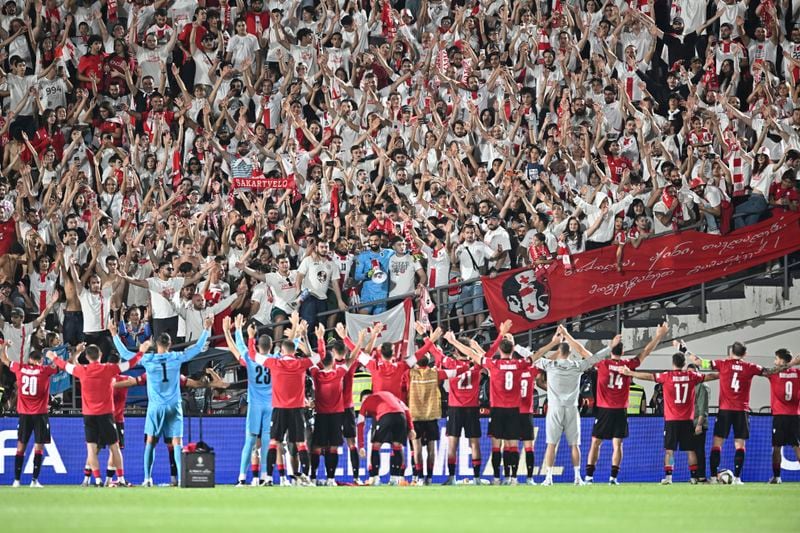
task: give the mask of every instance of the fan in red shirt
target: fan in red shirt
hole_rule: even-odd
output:
[[[780,181],[776,181],[770,186],[769,193],[769,204],[780,210],[797,212],[800,208],[800,194],[794,185],[795,171],[787,170],[782,175]]]
[[[94,35],[88,39],[87,46],[87,53],[80,58],[77,66],[78,78],[82,87],[94,92],[96,88],[100,88],[103,77],[105,56],[102,51],[103,47],[102,37]]]
[[[307,370],[319,363],[320,359],[317,353],[312,352],[308,358],[298,358],[295,353],[294,341],[284,339],[280,344],[280,358],[270,358],[258,353],[250,353],[253,360],[269,369],[272,377],[273,393],[272,404],[273,408],[270,431],[270,440],[267,458],[267,470],[273,471],[277,458],[278,445],[286,436],[288,441],[296,445],[302,473],[298,477],[300,484],[311,485],[308,476],[310,468],[310,459],[305,437],[305,423],[302,412],[305,405],[305,378]],[[296,334],[305,332],[306,323],[303,321],[294,328]],[[292,319],[297,320],[296,312]]]
[[[44,365],[41,351],[32,351],[29,355],[29,362],[25,364],[9,360],[7,353],[8,343],[1,341],[2,347],[0,354],[0,361],[7,366],[16,377],[19,391],[17,397],[17,411],[19,415],[18,426],[18,438],[15,459],[15,466],[13,487],[19,487],[24,461],[24,453],[31,435],[34,434],[34,467],[31,487],[37,488],[42,487],[38,480],[42,465],[44,445],[50,442],[50,429],[48,416],[49,402],[50,377],[59,371],[55,366]]]
[[[324,326],[320,325],[321,333],[318,337],[318,352],[321,358],[322,369],[313,366],[310,370],[314,384],[315,398],[315,420],[312,438],[312,455],[311,460],[312,478],[316,477],[322,451],[325,450],[325,467],[328,486],[336,486],[335,471],[338,464],[338,448],[343,440],[344,394],[344,379],[349,378],[351,391],[350,396],[352,402],[352,380],[356,367],[356,357],[364,343],[365,331],[359,331],[358,340],[349,357],[341,363],[335,359],[332,353],[327,353],[324,341]],[[344,345],[340,342],[337,348],[343,349]]]
[[[481,462],[480,439],[481,435],[479,397],[481,375],[483,367],[469,360],[473,351],[463,343],[457,340],[453,332],[448,331],[443,338],[460,352],[462,356],[443,358],[436,364],[442,368],[456,370],[459,376],[447,380],[448,400],[448,406],[446,432],[448,440],[448,459],[449,478],[454,477],[456,464],[458,445],[462,432],[469,441],[472,453],[473,483],[480,484]]]
[[[91,470],[97,486],[101,486],[98,451],[102,446],[108,446],[113,458],[118,480],[121,484],[125,484],[123,463],[119,445],[117,432],[113,417],[114,410],[113,391],[113,383],[118,375],[137,365],[143,354],[149,347],[151,341],[146,341],[140,345],[140,351],[130,361],[115,364],[109,363],[100,363],[101,351],[97,345],[81,346],[76,347],[76,357],[83,350],[90,363],[76,365],[57,358],[52,351],[45,354],[53,360],[58,368],[66,371],[81,381],[82,399],[82,411],[84,418],[85,437],[87,446],[87,464]]]
[[[412,354],[407,360],[395,360],[395,348],[394,344],[387,342],[381,344],[380,348],[371,355],[362,351],[358,357],[359,363],[365,367],[372,377],[372,392],[389,392],[398,398],[403,399],[407,396],[403,388],[404,380],[416,358],[416,354]],[[372,328],[370,341],[367,348],[371,348],[380,333],[384,328],[383,324],[378,323]],[[353,348],[352,341],[344,340],[349,349]]]
[[[714,437],[709,461],[713,483],[716,478],[721,458],[721,447],[733,427],[735,449],[734,464],[734,477],[733,484],[742,484],[741,475],[745,457],[745,443],[749,436],[749,405],[750,389],[753,377],[764,373],[764,369],[760,366],[743,360],[746,355],[746,345],[736,341],[729,349],[728,359],[704,361],[692,355],[692,361],[703,368],[713,368],[719,372],[719,410],[714,429]]]
[[[620,147],[618,141],[615,140],[608,143],[606,161],[612,182],[616,184],[620,183],[623,174],[625,170],[632,170],[633,168],[632,162],[628,158],[619,155]]]
[[[368,394],[362,402],[358,419],[358,443],[361,455],[366,456],[365,448],[364,427],[366,417],[372,417],[374,421],[374,434],[372,438],[370,462],[369,468],[370,484],[379,485],[380,448],[383,443],[391,443],[392,451],[390,468],[391,484],[398,484],[403,474],[404,457],[403,450],[406,440],[415,438],[412,416],[407,405],[390,392],[381,391]]]
[[[686,357],[682,351],[672,355],[673,370],[656,374],[632,371],[628,366],[621,366],[619,370],[620,374],[638,379],[657,382],[663,385],[664,409],[664,445],[665,451],[664,466],[665,476],[660,483],[666,485],[672,483],[674,452],[679,449],[687,452],[691,484],[697,484],[697,457],[695,452],[694,409],[695,386],[699,383],[720,378],[718,373],[702,374],[698,372],[684,370],[686,363]]]
[[[622,343],[612,347],[610,359],[606,359],[596,364],[597,374],[597,406],[591,444],[587,459],[585,483],[592,483],[601,445],[604,440],[611,440],[613,449],[609,484],[618,484],[617,479],[619,473],[623,452],[623,441],[628,435],[627,411],[629,404],[629,395],[631,378],[620,373],[623,367],[634,370],[640,366],[669,330],[665,323],[658,327],[653,338],[637,357],[622,359],[623,351]]]
[[[800,364],[800,357],[792,358],[792,354],[786,349],[781,348],[775,352],[775,371],[765,370],[764,375],[768,375],[770,383],[770,402],[771,406],[773,431],[772,436],[772,465],[773,475],[769,482],[771,484],[781,484],[781,451],[783,446],[791,446],[794,450],[796,456],[800,462],[800,370],[790,367]]]

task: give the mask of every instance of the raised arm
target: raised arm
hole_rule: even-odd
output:
[[[211,333],[211,329],[214,321],[213,316],[209,316],[204,319],[204,330],[198,339],[196,343],[185,350],[180,354],[179,358],[181,362],[187,362],[201,353]]]
[[[656,330],[656,334],[637,357],[641,363],[645,360],[661,341],[666,334],[669,330],[667,322],[663,322]]]

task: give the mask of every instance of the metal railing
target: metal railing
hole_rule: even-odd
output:
[[[647,315],[646,320],[656,320],[652,315],[669,315],[668,302],[678,304],[696,301],[700,319],[705,322],[707,315],[706,305],[708,296],[717,289],[728,290],[745,285],[749,280],[780,277],[783,298],[788,299],[792,280],[791,271],[800,270],[800,260],[791,261],[789,254],[780,260],[780,269],[764,273],[763,263],[746,271],[728,276],[714,282],[701,284],[644,301],[633,301],[595,310],[578,317],[569,318],[542,325],[515,336],[517,342],[533,347],[547,342],[559,324],[564,324],[570,327],[580,324],[580,331],[574,332],[576,338],[592,340],[609,339],[622,330],[623,323]],[[433,325],[457,325],[460,318],[467,322],[475,322],[474,318],[480,315],[489,316],[485,304],[480,310],[458,316],[455,312],[457,306],[482,299],[483,295],[466,297],[462,293],[449,297],[446,306],[437,306],[431,318]],[[494,325],[489,317],[477,326],[458,330],[459,336],[474,338],[486,346],[494,336]],[[202,367],[212,360],[227,360],[231,367],[236,364],[228,350],[212,347],[189,362],[189,369]],[[347,311],[356,313],[361,309],[385,304],[389,307],[400,303],[407,298],[416,298],[416,292],[348,306]],[[477,279],[454,283],[435,288],[428,289],[432,296],[456,288],[461,289],[465,286],[481,282]],[[318,314],[319,323],[326,325],[331,316],[341,315],[340,321],[344,322],[344,312],[335,308]],[[268,332],[278,326],[290,326],[290,320],[268,324],[259,328],[259,333]],[[64,406],[65,410],[75,409],[75,385],[73,380],[73,403]],[[180,350],[193,343],[176,344],[173,349]],[[212,343],[221,339],[224,335],[215,335],[208,340]],[[326,327],[326,336],[333,334],[333,330]],[[650,309],[654,305],[658,305],[660,309]],[[436,296],[433,301],[443,301]]]

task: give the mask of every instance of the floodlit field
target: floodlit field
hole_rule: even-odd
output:
[[[409,530],[447,532],[474,531],[505,533],[511,531],[584,532],[611,531],[732,532],[739,531],[800,532],[800,484],[789,483],[777,487],[754,483],[743,486],[708,486],[631,484],[614,487],[603,485],[576,487],[569,485],[549,487],[430,487],[250,488],[182,489],[161,488],[99,489],[72,487],[47,487],[41,490],[0,488],[0,521],[3,531],[117,531],[213,531],[217,532],[314,530],[324,532],[337,530],[362,531]]]

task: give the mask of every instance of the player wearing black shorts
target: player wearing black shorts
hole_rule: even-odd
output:
[[[391,443],[392,453],[390,467],[390,484],[399,484],[403,474],[405,442],[411,437],[412,441],[416,436],[413,426],[413,420],[408,406],[391,393],[387,391],[380,391],[365,396],[360,409],[358,421],[358,440],[361,455],[366,455],[364,431],[365,419],[370,416],[374,420],[369,469],[370,475],[370,484],[379,485],[380,450],[382,443]]]
[[[769,484],[781,484],[782,447],[786,446],[792,447],[799,462],[800,460],[800,408],[800,370],[791,367],[800,363],[800,357],[792,359],[792,354],[786,349],[778,349],[775,354],[775,365],[774,370],[765,370],[764,373],[770,381],[772,420],[773,429],[772,440],[772,467],[773,473]]]
[[[38,480],[43,460],[43,453],[44,445],[50,442],[50,429],[48,416],[49,402],[50,377],[57,373],[57,369],[43,363],[43,357],[40,351],[30,351],[28,363],[22,364],[10,361],[7,356],[7,344],[3,343],[0,347],[0,360],[16,378],[18,385],[17,409],[19,414],[18,437],[15,460],[15,467],[13,487],[19,487],[23,466],[25,450],[32,434],[34,438],[34,468],[31,487],[38,488],[42,486]],[[48,357],[58,357],[52,352],[48,352]]]

